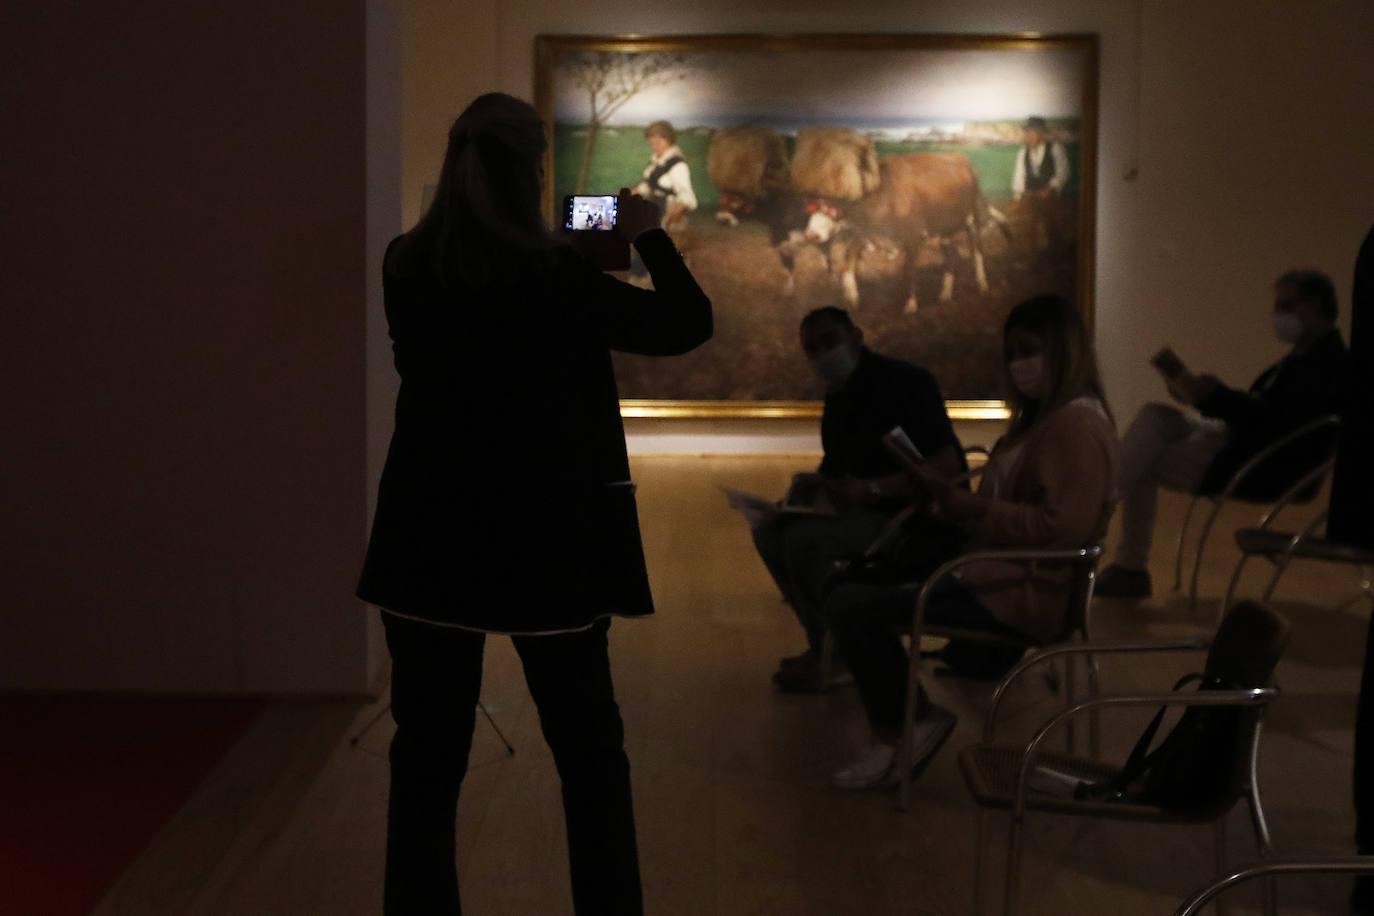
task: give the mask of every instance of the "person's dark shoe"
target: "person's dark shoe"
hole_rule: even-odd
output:
[[[1135,570],[1126,568],[1116,564],[1112,564],[1098,576],[1094,588],[1094,594],[1110,597],[1125,598],[1149,598],[1152,594],[1152,583],[1148,570]]]
[[[816,693],[823,693],[832,688],[853,683],[853,678],[843,660],[838,657],[832,657],[828,677],[821,679],[819,652],[812,652],[790,659],[786,659],[773,676],[773,683],[783,692]]]
[[[814,649],[809,649],[797,655],[784,657],[779,661],[779,670],[799,667],[814,668],[818,665],[819,652]]]

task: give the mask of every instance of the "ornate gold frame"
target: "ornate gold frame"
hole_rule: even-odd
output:
[[[568,50],[636,52],[664,51],[797,50],[864,50],[879,51],[935,49],[1080,50],[1086,55],[1087,74],[1082,97],[1082,121],[1078,275],[1079,303],[1090,333],[1094,323],[1095,237],[1099,46],[1096,33],[1040,34],[829,34],[760,35],[756,34],[648,36],[630,34],[618,36],[540,35],[535,40],[535,105],[549,125],[553,125],[553,55]],[[621,399],[622,417],[648,419],[817,418],[821,413],[820,401],[716,401]],[[947,406],[951,419],[999,421],[1009,417],[1009,410],[1002,400],[949,400]],[[554,210],[552,182],[544,190],[545,213],[552,221]],[[545,174],[553,175],[553,148],[546,153]]]

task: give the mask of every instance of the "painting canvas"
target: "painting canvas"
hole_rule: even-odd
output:
[[[617,379],[630,414],[762,415],[811,412],[823,390],[799,351],[796,328],[806,312],[828,304],[848,308],[871,348],[930,368],[955,406],[995,405],[1002,396],[1000,327],[1010,307],[1030,295],[1055,291],[1077,302],[1091,321],[1097,46],[1095,37],[853,36],[615,38],[543,37],[538,40],[536,101],[551,127],[549,210],[566,195],[608,193],[626,185],[662,204],[666,227],[716,308],[716,335],[692,354],[666,361],[617,353]],[[643,286],[652,282],[637,264],[624,278]]]

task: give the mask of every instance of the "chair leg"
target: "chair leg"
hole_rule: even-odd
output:
[[[1275,569],[1266,588],[1263,593],[1262,600],[1266,602],[1270,601],[1273,593],[1281,577],[1285,571],[1291,559],[1291,555],[1285,555],[1275,559]]]
[[[1217,625],[1219,627],[1221,619],[1230,607],[1234,598],[1237,587],[1249,558],[1248,554],[1243,553],[1233,573],[1223,600],[1218,612]]]
[[[1193,496],[1190,501],[1181,525],[1176,542],[1174,570],[1175,574],[1172,590],[1175,594],[1181,590],[1183,553],[1190,521],[1200,496]]]
[[[1227,864],[1228,831],[1227,826],[1227,815],[1224,814],[1214,822],[1214,862],[1215,874],[1219,877],[1226,874]],[[1229,911],[1229,897],[1223,896],[1216,904],[1218,916],[1225,916]]]
[[[903,708],[903,726],[901,742],[898,750],[896,764],[899,768],[898,801],[898,809],[904,812],[908,810],[910,803],[912,758],[914,751],[913,743],[915,722],[914,718],[920,686],[921,665],[920,634],[914,634],[909,654],[908,681],[905,702]]]
[[[1101,759],[1101,727],[1099,710],[1095,708],[1089,711],[1089,746],[1090,756],[1094,759]],[[1099,666],[1095,655],[1087,654],[1085,661],[1087,672],[1087,699],[1097,699],[1100,695],[1100,675]]]
[[[823,688],[828,690],[834,651],[834,638],[831,630],[827,627],[824,633],[820,651],[820,656],[818,666],[820,682]]]
[[[1019,910],[1019,878],[1022,841],[1022,822],[1013,816],[1010,824],[1008,848],[1004,906],[1004,916],[1016,916]]]
[[[1076,668],[1073,655],[1064,655],[1064,679],[1065,709],[1071,708],[1076,702],[1075,682],[1076,674]],[[1075,723],[1075,719],[1069,719],[1065,724],[1066,751],[1071,755],[1075,753],[1077,745]]]
[[[1267,859],[1272,853],[1272,841],[1255,784],[1252,780],[1247,799],[1257,843],[1261,856]],[[1271,878],[1264,879],[1262,888],[1264,913],[1268,916],[1274,916],[1277,912],[1277,897],[1275,879]]]
[[[983,906],[983,857],[987,828],[988,810],[980,807],[977,827],[974,862],[973,885],[973,916],[982,916]]]
[[[1212,510],[1203,526],[1198,538],[1189,593],[1189,612],[1195,611],[1197,606],[1198,586],[1199,576],[1206,545],[1210,532],[1224,505],[1221,500],[1214,501]]]

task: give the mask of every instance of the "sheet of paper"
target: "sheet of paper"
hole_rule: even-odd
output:
[[[831,514],[826,508],[814,505],[808,506],[786,505],[752,493],[721,486],[719,487],[726,496],[730,507],[740,512],[754,529],[780,515],[810,515]]]

